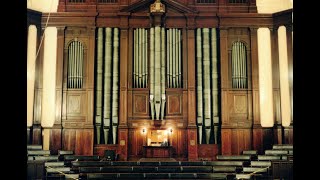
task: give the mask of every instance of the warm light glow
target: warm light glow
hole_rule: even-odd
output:
[[[278,30],[278,36],[279,56],[279,61],[280,81],[280,85],[281,111],[282,125],[286,127],[290,126],[291,118],[290,96],[289,80],[288,63],[287,39],[286,36],[286,29],[284,26],[280,26]]]
[[[293,8],[293,4],[292,0],[256,0],[256,2],[258,13],[274,13],[282,11]]]
[[[37,37],[37,29],[35,25],[30,25],[29,28],[28,33],[28,37],[27,56],[27,125],[28,127],[32,126],[33,120],[33,115],[34,95],[34,91],[35,77],[36,57]]]
[[[56,62],[57,40],[57,31],[56,27],[49,27],[45,29],[44,47],[43,68],[43,85],[42,100],[41,123],[42,127],[52,127],[54,123],[56,114],[55,111],[56,101],[55,103],[56,96],[55,98],[56,88]]]
[[[261,126],[264,127],[272,127],[274,123],[273,118],[273,104],[272,81],[272,72],[271,53],[271,49],[270,30],[267,28],[259,28],[258,31],[258,55],[259,61],[258,59],[259,65],[259,86],[260,108],[260,116]]]
[[[58,4],[58,0],[28,0],[27,4],[27,8],[30,9],[42,12],[57,12]]]

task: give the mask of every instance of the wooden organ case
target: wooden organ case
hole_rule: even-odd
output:
[[[49,26],[55,26],[58,30],[57,57],[57,109],[57,115],[55,124],[51,131],[50,142],[50,149],[74,150],[75,154],[88,155],[96,154],[103,155],[105,150],[115,150],[121,160],[136,160],[143,157],[147,140],[142,130],[150,131],[174,129],[170,139],[170,156],[179,160],[197,160],[202,159],[213,160],[217,154],[239,154],[244,150],[255,148],[262,148],[265,134],[273,136],[270,129],[265,130],[261,127],[259,117],[258,60],[257,43],[257,29],[261,26],[271,28],[275,26],[273,15],[257,14],[255,0],[242,1],[238,4],[233,4],[226,0],[200,1],[174,0],[115,0],[111,1],[89,0],[74,2],[67,0],[59,0],[58,12],[50,15]],[[109,96],[117,99],[117,117],[102,125],[97,124],[97,95],[99,43],[99,28],[103,28],[103,47],[107,49],[107,29],[111,28],[113,33],[111,42],[112,50],[118,43],[118,50],[112,53],[112,65],[118,62],[117,72],[118,76],[117,93]],[[242,42],[245,46],[247,84],[245,88],[237,89],[232,87],[232,47],[235,42]],[[77,89],[68,87],[68,59],[70,58],[69,47],[73,41],[79,42],[83,48],[82,65],[82,87]],[[290,12],[286,12],[277,16],[279,21],[287,24]],[[42,26],[46,21],[49,14],[44,13],[42,17]],[[200,66],[202,67],[202,75],[198,76]],[[199,114],[199,108],[203,108],[203,115]],[[203,107],[199,103],[201,97],[203,101]],[[200,37],[201,50],[197,41]],[[214,66],[215,76],[211,75]],[[204,85],[199,86],[200,78]],[[108,50],[102,50],[104,56]],[[114,61],[116,53],[118,60]],[[210,64],[208,69],[205,63]],[[199,65],[200,60],[204,65]],[[203,92],[198,91],[203,87]]]

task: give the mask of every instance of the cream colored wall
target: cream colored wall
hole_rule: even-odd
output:
[[[285,10],[292,8],[293,8],[293,1],[291,0],[256,0],[257,10],[258,8],[258,13],[273,13]]]
[[[27,8],[30,9],[42,12],[57,12],[58,2],[58,0],[27,0]]]

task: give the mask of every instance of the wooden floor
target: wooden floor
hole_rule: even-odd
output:
[[[137,161],[142,162],[160,162],[158,161],[162,162],[166,162],[171,161],[169,162],[176,161],[176,159],[172,158],[142,158]]]

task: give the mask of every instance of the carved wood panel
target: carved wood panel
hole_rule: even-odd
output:
[[[134,93],[133,96],[133,112],[133,116],[144,117],[148,116],[149,114],[149,103],[148,92],[144,93]]]
[[[182,115],[182,98],[181,94],[179,95],[168,95],[167,98],[168,96],[167,111],[167,115]]]

